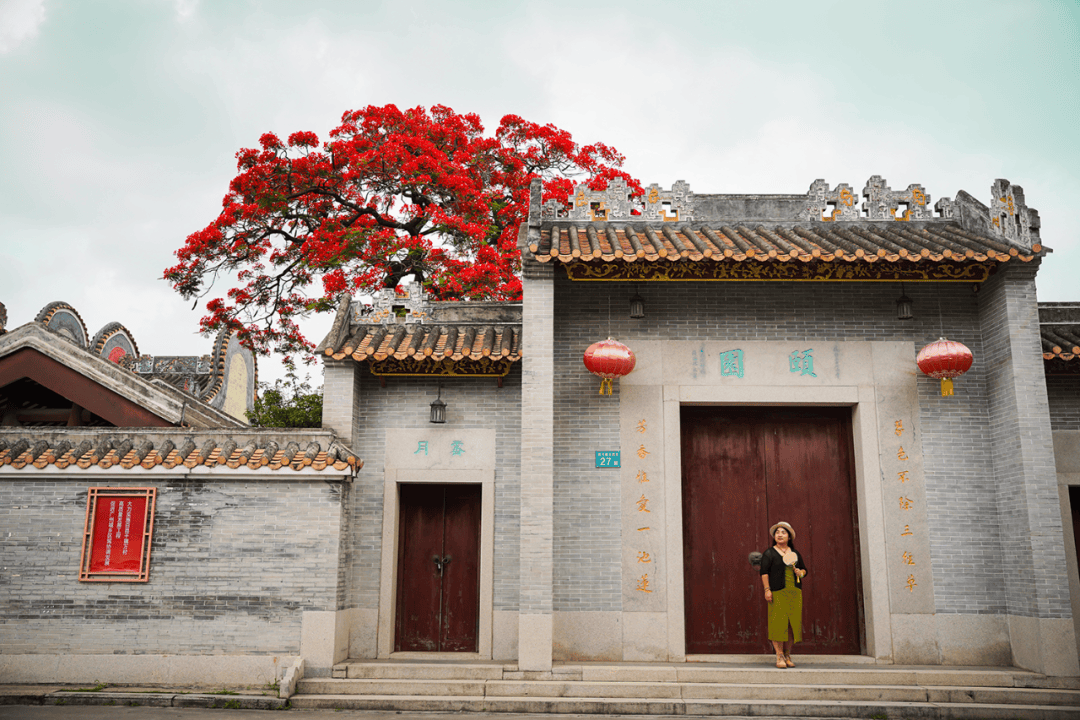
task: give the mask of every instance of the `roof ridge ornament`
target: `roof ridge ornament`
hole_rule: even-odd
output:
[[[554,219],[562,218],[585,221],[628,221],[632,220],[659,221],[694,221],[695,197],[688,183],[682,180],[676,181],[669,191],[654,183],[646,187],[643,196],[634,198],[633,191],[622,177],[610,180],[605,190],[593,190],[586,184],[578,184],[574,188],[568,209],[556,200],[550,199],[543,204],[541,214],[543,218]]]
[[[863,208],[867,219],[904,221],[933,219],[933,212],[928,206],[930,198],[921,184],[910,184],[904,191],[893,191],[880,175],[872,175],[862,192],[864,199]],[[905,206],[902,215],[896,216],[900,204]]]
[[[623,178],[615,178],[608,182],[604,190],[593,190],[586,184],[575,185],[568,215],[570,219],[594,221],[629,220],[635,208],[632,199],[633,191]]]
[[[694,221],[694,204],[695,197],[686,181],[680,180],[673,183],[671,191],[665,191],[658,185],[654,183],[645,188],[644,205],[642,212],[643,219],[648,220],[679,221]]]
[[[431,315],[428,296],[421,283],[411,282],[402,285],[400,291],[395,288],[384,288],[372,293],[372,300],[370,304],[354,300],[351,305],[352,313],[352,323],[387,324],[422,322]]]
[[[1026,205],[1023,187],[1011,184],[1007,179],[995,179],[991,189],[991,202],[989,211],[991,231],[1001,237],[1007,238],[1028,249],[1032,249],[1039,240],[1039,230],[1041,223],[1038,211]]]
[[[858,220],[860,216],[856,203],[856,197],[851,186],[845,183],[838,184],[835,189],[830,190],[829,183],[822,179],[817,179],[811,185],[807,194],[808,199],[804,211],[798,215],[798,219],[809,220],[819,220],[824,222]]]
[[[70,305],[62,301],[53,301],[41,309],[35,318],[35,322],[41,323],[49,330],[69,340],[85,350],[88,346],[88,334],[85,324],[77,311]]]

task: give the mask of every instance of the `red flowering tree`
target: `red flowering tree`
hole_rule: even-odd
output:
[[[396,285],[412,274],[440,299],[518,299],[521,292],[517,231],[528,212],[528,186],[533,177],[544,180],[544,198],[568,202],[574,176],[598,189],[620,176],[640,193],[640,185],[620,169],[624,158],[606,144],[577,145],[567,131],[506,115],[492,137],[487,136],[477,114],[459,114],[445,106],[405,110],[389,105],[347,112],[324,144],[311,132],[294,132],[285,143],[269,132],[260,138],[260,148],[238,151],[238,175],[231,181],[220,215],[205,228],[190,235],[176,254],[179,262],[163,275],[185,299],[208,296],[219,279],[235,287],[207,302],[201,328],[205,333],[233,327],[255,351],[305,352],[313,348],[296,323],[310,313],[329,310],[341,292],[359,293]]]

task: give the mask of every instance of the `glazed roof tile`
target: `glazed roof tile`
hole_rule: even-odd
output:
[[[1059,359],[1069,361],[1080,358],[1080,324],[1042,324],[1040,328],[1043,356],[1044,360]]]
[[[545,224],[537,241],[528,247],[538,261],[568,263],[599,260],[650,263],[688,261],[693,262],[831,262],[840,261],[874,263],[957,261],[1031,262],[1043,249],[1037,244],[1027,251],[994,238],[970,232],[955,223],[906,223],[901,227],[879,224],[863,224],[857,222],[808,225],[796,224],[666,224],[659,226],[609,223],[604,227],[564,222]]]
[[[129,470],[133,468],[171,470],[180,466],[190,469],[198,467],[236,469],[240,468],[277,470],[287,468],[294,470],[333,471],[354,473],[363,467],[363,462],[354,452],[326,432],[318,439],[312,439],[309,434],[297,434],[291,441],[288,435],[270,440],[272,431],[262,431],[237,438],[230,436],[202,437],[190,435],[163,436],[159,433],[135,432],[118,434],[101,432],[27,434],[20,432],[4,431],[0,436],[0,471],[9,466],[16,470],[53,467],[61,470],[73,466],[81,470],[92,468]]]
[[[350,357],[358,361],[370,359],[376,361],[412,358],[419,360],[429,359],[433,362],[444,360],[456,361],[482,358],[519,360],[521,356],[521,326],[463,324],[431,325],[415,323],[396,325],[364,324],[350,326],[350,332],[324,347],[324,354],[338,360]]]
[[[1049,375],[1067,374],[1072,375],[1080,374],[1080,302],[1040,302],[1038,305],[1042,353],[1045,371]]]

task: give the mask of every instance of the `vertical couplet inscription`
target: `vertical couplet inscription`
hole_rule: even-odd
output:
[[[904,431],[904,424],[902,419],[896,419],[894,423],[894,434],[900,440],[896,454],[897,460],[902,464],[896,474],[897,506],[902,515],[901,520],[907,519],[902,516],[914,508],[914,502],[908,495],[905,487],[910,479],[910,470],[904,466],[910,459],[902,444]],[[899,551],[901,563],[910,568],[904,581],[904,586],[907,591],[914,592],[919,583],[916,579],[915,570],[916,563],[914,551],[904,540],[915,537],[908,523],[903,523],[903,528],[900,533],[901,542]]]
[[[883,421],[879,429],[883,509],[885,514],[886,549],[891,607],[895,613],[933,613],[934,596],[929,547],[926,496],[919,438],[908,402],[887,402],[883,408]]]
[[[642,568],[642,573],[637,582],[636,590],[640,592],[649,593],[653,592],[649,585],[649,579],[648,568]],[[639,498],[635,501],[638,513],[652,513],[648,508],[649,499],[643,490]],[[652,564],[651,554],[646,550],[637,550],[637,563],[642,564]],[[650,453],[642,441],[636,453],[640,460],[646,459]],[[635,428],[638,433],[643,434],[647,432],[648,427],[646,419],[640,419]],[[638,477],[639,484],[648,482],[646,470],[639,470]],[[652,528],[646,525],[638,529],[638,533],[648,533]],[[647,523],[643,515],[640,523]]]
[[[620,443],[625,450],[621,475],[622,541],[622,595],[624,612],[651,612],[663,610],[666,606],[664,554],[665,532],[665,507],[663,477],[663,438],[659,389],[635,389],[622,397]]]

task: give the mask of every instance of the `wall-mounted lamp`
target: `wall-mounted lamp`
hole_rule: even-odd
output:
[[[443,424],[446,422],[446,404],[441,399],[441,385],[440,385],[437,399],[430,404],[430,423]]]
[[[896,300],[897,319],[901,320],[909,320],[913,319],[913,311],[912,300],[905,294],[902,283],[901,288],[902,293],[900,298]]]
[[[635,291],[635,295],[630,300],[630,318],[639,319],[645,317],[644,298]]]

